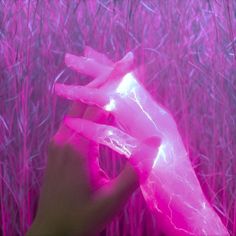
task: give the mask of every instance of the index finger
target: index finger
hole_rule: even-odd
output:
[[[75,70],[80,73],[90,76],[95,77],[97,77],[105,73],[110,71],[112,67],[110,66],[104,65],[100,63],[97,59],[86,57],[73,55],[73,54],[66,53],[65,56],[65,64],[69,67]]]

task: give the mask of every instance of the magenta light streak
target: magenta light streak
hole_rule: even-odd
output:
[[[111,126],[101,125],[84,120],[73,118],[67,118],[64,123],[74,130],[92,140],[108,146],[114,150],[125,155],[132,160],[135,156],[135,149],[141,141],[154,136],[162,138],[160,147],[153,147],[153,152],[156,156],[152,164],[152,169],[150,175],[141,186],[142,192],[149,207],[156,215],[158,220],[163,223],[164,232],[170,235],[188,236],[189,235],[214,235],[225,236],[229,235],[225,227],[206,199],[193,169],[174,120],[168,111],[155,102],[139,82],[134,72],[128,70],[132,67],[133,61],[133,57],[132,53],[128,53],[122,60],[112,65],[106,63],[102,65],[102,60],[99,60],[99,53],[95,53],[91,48],[92,55],[85,51],[85,57],[78,57],[67,55],[66,60],[67,65],[71,66],[79,72],[92,75],[97,78],[86,87],[80,86],[69,86],[57,84],[55,88],[57,94],[70,100],[79,101],[97,106],[113,114],[120,130]],[[142,150],[140,163],[144,162],[152,153]],[[137,171],[141,176],[145,173],[144,166],[137,163],[138,168]]]

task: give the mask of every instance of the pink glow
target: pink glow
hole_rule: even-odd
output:
[[[195,170],[189,173],[178,171],[192,176],[192,180],[199,184],[207,200],[206,205],[210,215],[214,210],[232,236],[236,236],[236,77],[236,0],[73,0],[26,0],[22,1],[2,0],[0,4],[0,236],[23,236],[34,220],[40,190],[47,160],[47,149],[49,141],[55,134],[64,119],[74,128],[82,129],[76,119],[65,117],[71,103],[55,95],[54,88],[55,83],[74,85],[86,85],[98,71],[103,72],[99,80],[94,80],[89,87],[93,88],[106,80],[114,65],[112,61],[117,61],[130,51],[134,54],[134,67],[128,68],[120,78],[132,71],[133,76],[126,75],[137,80],[151,96],[156,106],[168,111],[167,116],[177,124],[178,129],[181,139],[176,146],[183,142],[178,161],[182,160],[182,150],[186,151],[189,156],[184,163]],[[167,207],[168,185],[175,191],[183,190],[172,182],[167,185],[156,185],[163,196],[149,195],[165,199],[162,206],[155,206],[151,201],[152,213],[143,197],[148,190],[143,186],[143,192],[138,189],[132,196],[120,214],[105,229],[101,236],[165,236],[162,229],[169,227],[169,217],[161,222],[161,214],[155,210],[161,207],[168,217],[171,213]],[[130,156],[142,139],[134,139],[121,124],[116,124],[120,129],[113,129],[108,139],[100,138],[101,146],[99,164],[111,177],[118,176],[126,161],[121,155]],[[92,66],[88,77],[74,71],[76,64],[71,61],[71,55],[82,55],[82,51],[87,56],[81,59],[81,63],[87,64],[86,58],[91,58],[90,62]],[[117,98],[108,100],[100,98],[106,110],[114,110],[117,105]],[[171,169],[166,169],[160,177],[176,180]],[[181,191],[181,195],[189,199],[193,196]],[[161,145],[158,152],[163,156],[165,147]],[[125,93],[125,86],[120,86],[118,91]],[[172,200],[169,205],[173,209],[177,209]],[[107,131],[107,126],[103,126],[101,132]],[[149,180],[157,178],[151,173]],[[112,118],[108,124],[114,127]],[[171,163],[175,171],[176,162]],[[181,212],[186,211],[180,204]],[[89,45],[97,51],[85,46]]]
[[[135,162],[135,166],[142,180],[147,172],[146,165],[142,165],[151,155],[155,155],[151,165],[151,171],[146,180],[141,182],[141,190],[148,205],[159,221],[163,222],[164,231],[170,235],[218,235],[220,236],[229,235],[225,227],[206,199],[194,171],[174,120],[170,113],[156,102],[152,98],[139,82],[137,76],[137,72],[129,71],[133,63],[133,57],[132,53],[128,53],[122,60],[112,65],[103,66],[104,64],[99,65],[99,54],[94,56],[85,54],[85,57],[66,56],[66,65],[71,66],[79,72],[92,75],[96,77],[95,82],[97,86],[77,86],[56,84],[55,90],[57,94],[70,100],[79,101],[100,107],[114,115],[117,126],[120,130],[111,126],[97,124],[89,121],[73,118],[67,118],[64,123],[70,128],[78,132],[88,138],[105,145],[122,154],[126,155],[130,159],[131,163]],[[160,148],[158,144],[149,146],[152,150],[148,152],[146,148],[141,148],[138,152],[138,156],[136,151],[141,141],[154,136],[161,138]],[[107,74],[106,79],[100,79],[103,74]],[[96,68],[92,72],[91,68]],[[132,161],[138,157],[138,160]]]

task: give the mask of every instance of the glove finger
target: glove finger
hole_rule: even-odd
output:
[[[85,57],[81,56],[77,56],[72,54],[66,53],[65,56],[65,64],[69,67],[77,71],[78,72],[89,76],[96,77],[107,72],[111,70],[111,67],[109,66],[100,64],[98,61],[92,58]]]
[[[96,105],[102,108],[104,106],[108,103],[109,100],[107,95],[100,90],[99,90],[95,88],[91,88],[84,86],[65,85],[65,84],[56,83],[55,86],[55,91],[58,96],[64,97],[70,100],[77,101],[81,101],[84,103],[91,105]]]
[[[106,55],[98,52],[92,48],[88,46],[85,46],[84,52],[84,56],[89,58],[93,59],[103,65],[108,66],[113,66],[114,63],[109,59],[108,58]]]
[[[85,137],[90,140],[106,146],[119,153],[120,154],[124,155],[128,158],[130,157],[135,150],[139,144],[139,141],[131,136],[122,131],[115,127],[96,123],[86,120],[78,118],[72,118],[68,117],[66,118],[65,119],[65,124],[71,129],[84,136]]]

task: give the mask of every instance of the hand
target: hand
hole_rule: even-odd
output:
[[[117,62],[113,63],[107,59],[105,60],[98,60],[101,58],[105,58],[105,56],[92,50],[93,49],[87,47],[85,51],[85,57],[78,57],[73,55],[67,54],[65,60],[67,66],[71,67],[81,73],[96,77],[93,81],[86,86],[78,86],[61,84],[57,83],[55,86],[55,91],[57,95],[61,96],[74,101],[81,101],[87,104],[95,105],[109,112],[114,115],[117,127],[124,131],[128,134],[140,140],[156,135],[157,136],[163,136],[163,132],[167,130],[167,127],[163,128],[163,123],[167,124],[175,127],[175,123],[171,117],[161,106],[156,103],[138,81],[135,71],[133,68],[133,55],[130,51],[124,58]],[[105,65],[101,63],[104,61]]]
[[[56,84],[55,89],[56,93],[59,95],[75,101],[81,101],[90,104],[97,105],[103,109],[113,114],[118,125],[121,130],[110,126],[93,124],[90,122],[81,119],[71,118],[66,118],[65,123],[67,126],[79,133],[92,140],[106,145],[110,147],[114,150],[129,157],[134,152],[138,145],[146,139],[155,136],[157,139],[158,135],[155,129],[155,124],[153,120],[148,117],[142,105],[142,101],[146,99],[149,95],[144,89],[144,92],[138,82],[129,71],[131,70],[133,62],[133,57],[132,53],[128,53],[122,60],[116,63],[112,63],[103,55],[87,47],[85,51],[85,57],[78,57],[67,54],[65,58],[66,64],[80,72],[97,77],[95,80],[85,87],[79,86],[72,86],[60,84]],[[133,114],[136,114],[137,119],[133,118]],[[158,149],[159,145],[154,148]]]
[[[169,232],[172,235],[228,235],[227,231],[217,215],[206,200],[192,166],[174,120],[168,111],[155,102],[138,81],[136,74],[132,69],[133,58],[132,53],[128,53],[122,60],[116,63],[99,63],[100,54],[88,48],[85,57],[76,57],[68,54],[66,60],[68,66],[71,66],[80,72],[94,76],[96,79],[87,86],[72,86],[57,84],[56,89],[57,94],[71,100],[82,101],[86,103],[95,105],[113,114],[117,123],[119,129],[69,118],[65,121],[66,125],[82,134],[100,142],[106,142],[115,150],[122,150],[126,156],[132,160],[134,156],[142,156],[137,154],[138,147],[145,142],[146,138],[157,137],[161,138],[161,143],[160,148],[142,149],[143,150],[152,150],[152,168],[149,176],[146,182],[142,183],[141,189],[145,199],[150,208],[158,215],[158,220],[163,220],[165,232]],[[143,173],[143,169],[146,165],[141,165],[141,169],[138,169],[138,174]],[[94,127],[93,132],[87,132],[93,129],[87,129],[87,127]],[[116,140],[120,140],[119,145],[115,144]],[[93,66],[97,70],[90,71]],[[91,133],[96,134],[92,137]],[[154,154],[156,150],[157,155]]]
[[[37,236],[38,235],[52,236],[57,235],[92,235],[102,230],[106,223],[120,210],[134,190],[138,187],[138,178],[133,168],[128,163],[117,178],[110,180],[99,167],[98,161],[99,145],[86,139],[69,129],[62,123],[60,128],[49,147],[49,151],[47,167],[45,173],[43,185],[40,196],[37,215],[33,224],[27,235]],[[85,119],[90,119],[98,121],[105,115],[95,107],[85,108],[82,104],[74,103],[69,114],[75,116],[81,116]]]
[[[41,192],[36,218],[27,235],[32,236],[42,235],[47,236],[58,236],[62,235],[79,236],[93,235],[101,231],[106,224],[112,219],[125,203],[133,192],[138,186],[137,177],[131,166],[127,165],[120,175],[116,178],[110,181],[94,191],[89,181],[88,170],[84,157],[79,156],[77,151],[70,145],[63,146],[52,143],[49,149],[49,153],[48,162],[44,178],[44,182]]]
[[[104,172],[99,165],[99,144],[83,137],[76,132],[69,128],[65,124],[65,120],[63,120],[59,129],[55,136],[53,138],[54,143],[60,146],[68,145],[72,146],[77,153],[86,160],[91,181],[92,184],[95,189],[99,187],[105,183],[109,180],[107,176]],[[80,117],[86,120],[88,119],[99,122],[102,119],[108,115],[96,107],[89,107],[79,102],[74,102],[71,107],[69,111],[68,115],[75,117]]]

